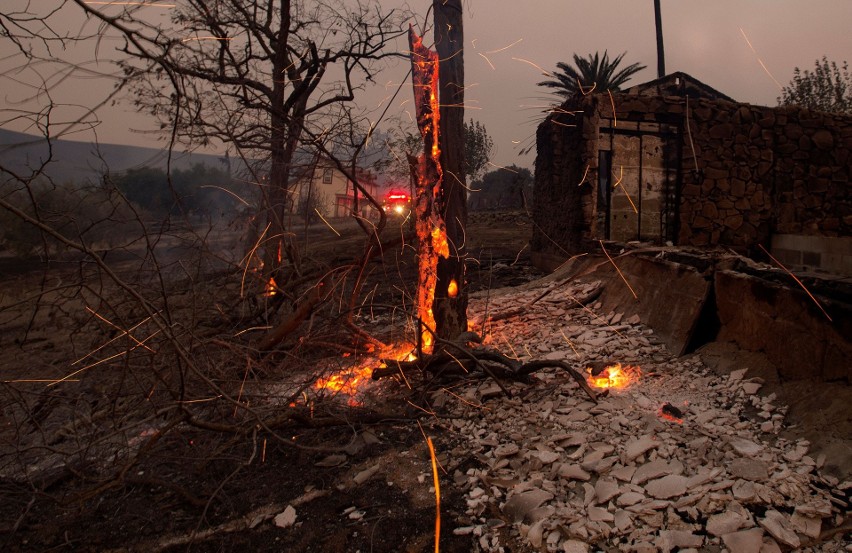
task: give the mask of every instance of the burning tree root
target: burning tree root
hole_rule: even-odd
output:
[[[549,367],[561,368],[574,378],[593,402],[597,403],[597,396],[586,381],[584,375],[565,362],[557,360],[534,360],[524,363],[506,356],[492,349],[481,347],[469,348],[457,342],[439,340],[439,345],[443,347],[432,354],[423,355],[419,358],[411,361],[383,360],[384,367],[374,369],[372,376],[373,380],[404,374],[414,371],[433,376],[432,381],[439,380],[470,378],[477,375],[477,370],[482,371],[478,374],[492,378],[506,396],[511,398],[511,393],[500,380],[524,380],[536,371]],[[467,337],[467,341],[479,341]]]

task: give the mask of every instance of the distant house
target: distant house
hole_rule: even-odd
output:
[[[354,185],[352,181],[329,159],[320,159],[307,170],[304,176],[296,181],[294,187],[295,200],[293,205],[296,214],[304,216],[316,209],[323,217],[341,218],[353,215],[356,204],[359,217],[370,218],[376,216],[376,209]],[[371,196],[377,199],[377,191],[376,176],[369,170],[358,168],[355,175],[360,185]]]
[[[739,103],[685,73],[674,73],[615,94],[591,94],[568,100],[538,127],[532,249],[534,256],[564,258],[567,254],[590,250],[599,240],[705,247],[723,246],[751,256],[764,247],[790,266],[852,275],[852,116],[812,111],[793,106],[767,107]]]

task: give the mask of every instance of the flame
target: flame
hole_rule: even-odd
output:
[[[271,276],[265,287],[264,292],[264,296],[269,297],[274,296],[277,292],[277,283]]]
[[[453,298],[457,297],[458,293],[458,285],[455,279],[452,279],[448,286],[447,295],[449,298]]]
[[[365,366],[356,366],[341,371],[326,377],[319,378],[315,383],[314,387],[319,390],[327,390],[332,392],[345,394],[349,396],[355,396],[359,389],[359,385],[365,380],[370,380],[372,371],[372,368]]]
[[[314,383],[313,388],[319,391],[324,390],[336,394],[342,394],[348,396],[348,405],[353,406],[360,406],[361,402],[358,398],[359,393],[363,391],[366,384],[372,381],[372,371],[377,366],[387,366],[376,358],[404,361],[412,361],[416,359],[414,352],[414,346],[409,343],[405,343],[387,347],[377,354],[361,359],[359,363],[334,373],[328,376],[318,378]]]
[[[432,229],[431,235],[433,247],[436,253],[440,256],[445,258],[449,258],[449,246],[445,228],[443,224]]]
[[[439,129],[440,106],[438,101],[439,59],[437,53],[423,46],[422,39],[409,27],[409,42],[411,49],[412,75],[418,128],[424,141],[424,154],[419,157],[415,204],[419,275],[417,297],[417,314],[423,325],[420,334],[421,349],[426,353],[432,353],[433,339],[432,332],[437,329],[432,307],[434,302],[437,279],[438,256],[449,257],[449,249],[445,226],[436,204],[441,191],[442,171],[440,162]]]
[[[591,369],[587,369],[590,374],[587,380],[590,386],[598,388],[613,389],[625,389],[638,381],[642,370],[637,366],[628,366],[624,367],[619,363],[605,367],[603,371],[596,376],[591,375]]]

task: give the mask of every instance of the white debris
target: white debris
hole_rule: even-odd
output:
[[[380,467],[379,464],[361,471],[353,477],[353,481],[355,485],[360,485],[367,481],[375,475],[379,471]]]
[[[282,528],[287,528],[294,525],[297,517],[295,508],[290,505],[288,505],[285,510],[274,517],[273,522],[275,526]]]
[[[729,551],[740,553],[760,553],[763,545],[763,530],[759,528],[752,528],[752,529],[730,533],[722,536],[722,540]]]
[[[728,511],[713,515],[709,518],[706,524],[706,528],[707,532],[715,536],[721,536],[733,533],[741,528],[748,523],[748,518],[733,510],[726,510]]]
[[[641,366],[642,374],[630,388],[610,391],[593,402],[561,368],[537,371],[538,385],[503,382],[512,390],[512,399],[500,393],[482,401],[486,408],[449,398],[444,406],[471,455],[480,465],[455,479],[465,486],[469,520],[453,533],[472,536],[483,553],[530,548],[552,552],[621,551],[635,553],[669,551],[726,551],[733,553],[767,553],[798,548],[844,520],[826,489],[852,485],[824,479],[825,485],[815,486],[820,459],[808,456],[809,443],[785,441],[777,436],[784,424],[785,406],[776,405],[774,395],[758,395],[763,381],[747,377],[747,367],[718,377],[696,356],[673,358],[637,317],[594,311],[600,307],[574,308],[570,297],[579,297],[588,285],[572,283],[552,287],[546,301],[530,304],[544,289],[531,287],[510,295],[489,298],[489,313],[497,313],[528,304],[523,316],[495,322],[491,330],[520,354],[533,358],[566,361],[581,370],[594,362]],[[453,390],[458,396],[474,399],[490,385],[477,382]],[[660,418],[665,403],[681,411],[681,423]],[[474,319],[484,307],[473,298],[470,309]],[[842,550],[842,546],[831,549],[808,548],[808,552]],[[517,543],[505,544],[506,532]]]
[[[687,491],[687,480],[684,476],[672,474],[656,480],[654,480],[645,485],[646,491],[652,496],[659,499],[666,499],[682,495]]]
[[[768,510],[764,518],[759,520],[759,524],[771,535],[777,540],[793,548],[798,548],[801,543],[790,520],[776,510]]]

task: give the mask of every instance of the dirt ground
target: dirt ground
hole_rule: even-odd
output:
[[[49,265],[0,259],[0,358],[3,403],[0,451],[0,542],[8,551],[300,551],[335,552],[424,551],[433,549],[436,513],[431,460],[424,436],[431,437],[444,473],[441,478],[442,552],[470,552],[471,537],[453,535],[449,529],[465,524],[465,506],[449,475],[477,467],[476,459],[449,457],[460,437],[445,431],[441,419],[424,416],[394,380],[378,386],[375,396],[361,407],[333,401],[315,405],[328,416],[240,436],[180,423],[160,439],[151,440],[162,421],[134,420],[134,413],[144,412],[144,400],[129,393],[135,379],[152,388],[149,403],[158,398],[155,367],[134,366],[130,353],[122,376],[94,367],[65,382],[45,382],[72,374],[92,351],[123,337],[119,330],[142,318],[122,291],[115,288],[97,267],[72,259]],[[530,265],[526,245],[530,224],[519,213],[472,216],[467,245],[471,256],[469,289],[473,291],[521,284],[542,274]],[[367,269],[372,303],[398,303],[417,280],[411,247],[388,251]],[[166,237],[175,243],[159,260],[161,273],[181,284],[168,285],[181,307],[192,301],[212,304],[227,314],[227,305],[218,306],[217,293],[199,285],[199,275],[180,262],[194,254],[194,241]],[[346,227],[331,229],[311,227],[312,245],[329,265],[350,259],[363,240],[346,239]],[[92,438],[96,426],[113,425],[127,442],[149,448],[124,472],[119,457],[97,461],[103,442]],[[130,251],[106,257],[113,269],[130,284],[145,282],[140,257]],[[216,250],[218,258],[234,261],[241,244],[235,232],[207,233],[204,246]],[[298,532],[269,523],[289,505],[295,507]],[[316,372],[314,362],[329,352],[321,348],[299,352],[308,378]],[[115,295],[111,313],[125,313],[127,320],[97,320],[91,313],[105,309],[103,298]],[[275,385],[274,362],[264,364],[253,385]],[[203,306],[196,331],[203,333],[213,324],[203,319],[210,306]],[[212,261],[206,268],[221,280],[220,266]],[[218,295],[232,289],[233,281],[220,285]],[[220,365],[235,360],[219,355]]]
[[[415,387],[410,391],[395,381],[381,382],[359,406],[336,401],[299,404],[303,416],[238,435],[216,426],[179,421],[160,437],[157,417],[131,421],[133,412],[158,412],[147,405],[161,399],[158,386],[176,385],[141,357],[128,356],[121,381],[115,372],[86,371],[77,381],[51,386],[42,382],[21,382],[26,378],[58,379],[68,374],[89,351],[122,336],[86,312],[93,290],[105,295],[112,285],[96,280],[54,309],[49,300],[85,268],[71,262],[64,273],[7,262],[0,265],[0,359],[3,406],[0,437],[0,542],[7,551],[167,551],[418,552],[434,550],[436,514],[431,455],[425,437],[433,439],[440,472],[441,551],[448,553],[476,551],[472,537],[454,535],[451,529],[471,524],[465,517],[466,506],[455,480],[480,464],[457,447],[465,438],[454,433],[440,416],[424,416]],[[471,291],[515,286],[544,275],[530,265],[526,241],[530,234],[529,222],[521,213],[472,215],[467,237]],[[246,368],[243,349],[235,354],[214,337],[200,353],[217,371],[217,382],[241,390],[251,367],[255,389],[291,381],[293,366],[312,376],[330,349],[321,347],[298,349],[298,363],[284,354]],[[218,287],[201,287],[199,276],[180,264],[181,252],[193,251],[190,242],[181,246],[167,273],[184,284],[173,288],[185,307],[200,303],[194,332],[208,338],[219,322],[205,318],[214,305],[223,316],[232,314],[218,298],[237,284],[231,281]],[[388,251],[369,267],[371,301],[379,306],[401,301],[416,272],[410,247]],[[808,403],[791,410],[800,431],[822,447],[835,448],[840,455],[850,446],[849,402],[808,418]],[[97,459],[104,441],[85,441],[92,427],[114,424],[116,434],[141,447],[137,462],[128,464],[118,457]],[[352,256],[356,243],[339,238],[325,227],[314,227],[315,240],[329,265]],[[717,346],[698,352],[720,372],[744,362],[741,353]],[[235,424],[242,421],[210,398],[210,407],[189,408],[211,420]],[[268,394],[256,404],[268,414],[288,407],[270,402]],[[229,232],[209,239],[228,244],[233,253],[240,245]],[[145,317],[128,307],[124,328]],[[375,316],[384,329],[400,324],[388,315]],[[140,398],[122,390],[151,387],[150,395]],[[324,326],[311,320],[313,335],[323,338]],[[295,510],[295,527],[287,527],[288,506]],[[502,514],[495,511],[489,524],[500,528]],[[836,467],[836,474],[849,478],[849,465]],[[32,296],[45,296],[34,313]],[[70,335],[75,320],[84,336]],[[828,395],[813,395],[813,402],[825,402]],[[221,270],[211,262],[210,272]]]

